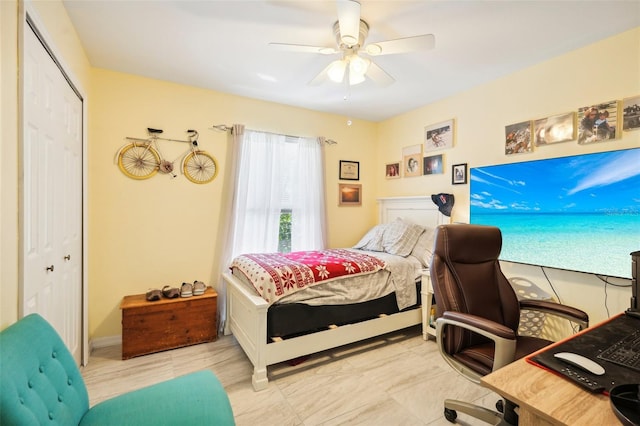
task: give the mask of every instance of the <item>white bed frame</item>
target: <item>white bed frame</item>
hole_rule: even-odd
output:
[[[224,273],[223,278],[227,286],[227,308],[229,328],[254,366],[252,385],[257,392],[268,387],[267,366],[298,357],[337,347],[412,326],[422,322],[422,309],[414,309],[361,322],[325,330],[314,333],[267,344],[267,311],[269,304],[252,289],[229,273]],[[379,206],[379,223],[388,223],[399,217],[418,224],[433,227],[449,221],[441,214],[429,196],[395,197],[377,199]]]

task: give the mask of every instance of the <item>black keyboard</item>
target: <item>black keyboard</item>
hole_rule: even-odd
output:
[[[640,371],[640,329],[639,329],[620,340],[599,354],[598,358],[620,365],[627,367],[636,371]]]

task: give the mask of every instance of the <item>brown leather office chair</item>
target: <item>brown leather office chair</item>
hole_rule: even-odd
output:
[[[475,383],[480,383],[480,378],[553,342],[544,339],[517,335],[521,308],[557,315],[577,323],[581,329],[588,327],[588,315],[580,310],[548,301],[532,300],[518,301],[515,292],[501,270],[498,259],[502,244],[502,236],[498,227],[461,224],[440,225],[436,230],[434,251],[430,271],[437,311],[436,329],[437,343],[444,358],[455,370]],[[457,410],[492,424],[517,424],[517,417],[509,400],[504,406],[504,415],[466,402],[445,399],[445,418],[451,422],[456,422]]]

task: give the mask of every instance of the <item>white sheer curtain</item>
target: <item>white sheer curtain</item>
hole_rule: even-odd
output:
[[[235,190],[235,199],[233,211],[234,221],[232,248],[231,252],[233,257],[243,253],[274,252],[278,251],[279,220],[282,208],[282,183],[284,179],[284,168],[289,165],[281,163],[285,152],[286,136],[245,130],[244,136],[240,144],[239,157],[236,165],[238,172]]]
[[[234,213],[235,193],[234,189],[239,175],[239,170],[236,166],[239,158],[241,144],[244,134],[244,125],[240,124],[233,124],[228,141],[231,145],[225,162],[231,166],[225,169],[225,180],[229,189],[226,193],[223,202],[223,212],[220,238],[224,241],[221,248],[220,265],[221,273],[226,272],[231,261],[232,257],[231,251],[233,246],[233,233],[230,231],[234,228],[235,217]],[[227,294],[225,281],[220,277],[218,281],[217,290],[218,331],[226,335],[230,333],[226,319],[227,317]]]
[[[241,125],[234,125],[233,160],[235,171],[229,190],[233,192],[233,201],[228,203],[231,208],[228,212],[226,245],[221,266],[222,272],[226,272],[233,258],[242,253],[273,252],[278,251],[280,217],[282,210],[290,208],[292,213],[291,247],[293,251],[321,249],[325,247],[326,233],[323,143],[318,138],[294,138],[286,136],[243,129]],[[221,330],[226,328],[226,306],[219,306]],[[218,289],[219,299],[226,300],[226,289],[221,279]]]
[[[298,143],[297,159],[294,163],[297,169],[292,190],[292,219],[291,250],[296,251],[324,249],[326,242],[326,229],[324,171],[323,145],[321,140],[313,138],[301,138]]]

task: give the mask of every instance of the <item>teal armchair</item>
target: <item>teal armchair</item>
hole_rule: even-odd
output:
[[[71,354],[57,333],[41,316],[33,313],[0,332],[0,425],[218,425],[235,425],[233,413],[226,393],[220,382],[211,371],[205,370],[173,379],[104,401],[90,408],[87,390],[79,370]]]

